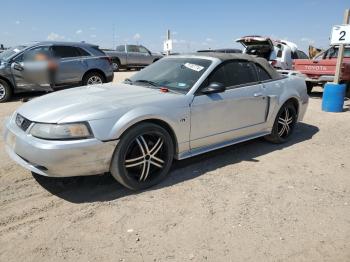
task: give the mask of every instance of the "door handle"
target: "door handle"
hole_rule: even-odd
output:
[[[264,95],[261,93],[254,93],[254,97],[262,97]]]

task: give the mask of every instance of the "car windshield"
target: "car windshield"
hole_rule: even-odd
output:
[[[208,68],[212,62],[208,59],[192,58],[177,58],[173,57],[171,58],[164,58],[149,66],[133,76],[124,83],[128,83],[146,85],[154,88],[157,87],[161,88],[162,87],[168,88],[170,90],[176,91],[184,93],[188,92]]]
[[[13,56],[18,53],[26,47],[27,46],[17,46],[12,48],[11,48],[4,51],[5,52],[0,53],[0,60],[5,60],[5,61],[9,59]]]

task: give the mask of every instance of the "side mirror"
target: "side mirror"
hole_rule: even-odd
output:
[[[201,90],[201,93],[206,94],[220,93],[225,91],[226,90],[225,86],[221,83],[217,82],[213,82],[209,84],[210,85],[206,87]]]
[[[24,69],[22,65],[21,64],[17,62],[13,62],[11,66],[12,66],[13,69],[19,71],[23,71]]]

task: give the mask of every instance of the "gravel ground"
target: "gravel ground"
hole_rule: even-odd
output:
[[[175,162],[170,177],[159,185],[143,192],[129,192],[107,175],[76,178],[57,179],[34,176],[10,160],[5,153],[2,138],[0,144],[0,261],[160,261],[350,261],[350,101],[346,102],[346,112],[337,114],[321,112],[321,92],[315,92],[312,97],[304,122],[300,123],[291,142],[283,145],[273,145],[258,139],[233,146],[183,161]],[[0,105],[0,132],[4,118],[22,104],[20,100]],[[117,82],[133,73],[117,73]]]

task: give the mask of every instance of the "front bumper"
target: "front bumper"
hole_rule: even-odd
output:
[[[13,119],[10,119],[5,122],[4,135],[5,147],[8,154],[13,160],[25,168],[31,171],[44,176],[59,177],[82,176],[100,174],[109,171],[110,165],[114,150],[118,142],[116,139],[115,141],[103,142],[94,138],[90,139],[62,141],[54,141],[39,139],[32,136],[18,127]]]

